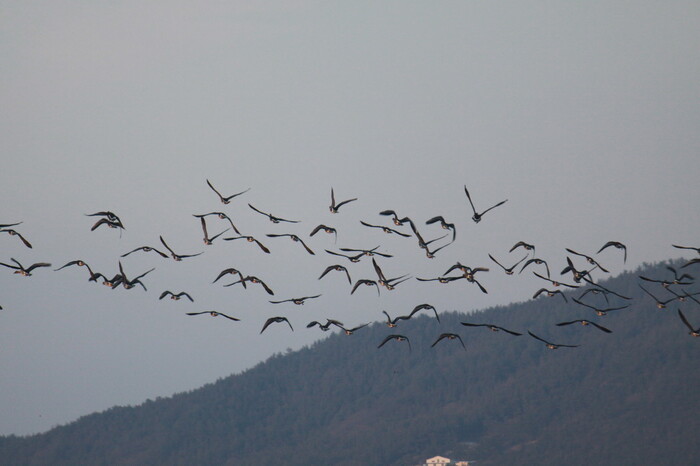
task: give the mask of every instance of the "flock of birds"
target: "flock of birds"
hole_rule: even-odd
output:
[[[509,249],[508,254],[523,251],[526,255],[505,265],[490,253],[491,262],[507,275],[529,271],[543,283],[543,287],[536,291],[532,298],[560,296],[568,305],[568,297],[560,290],[582,288],[582,293],[572,300],[579,309],[593,312],[598,316],[627,309],[631,298],[603,286],[594,279],[592,273],[611,273],[599,261],[598,256],[607,250],[620,250],[622,262],[627,261],[627,247],[617,240],[604,243],[595,253],[587,254],[567,248],[566,267],[554,276],[547,261],[537,256],[535,244],[519,241]],[[336,250],[323,249],[328,259],[347,261],[345,265],[333,262],[321,271],[318,280],[338,271],[347,280],[351,295],[366,287],[373,287],[380,296],[382,288],[389,291],[411,280],[447,284],[462,280],[473,285],[483,293],[489,293],[477,277],[490,272],[490,267],[470,266],[457,262],[437,277],[416,277],[406,274],[388,278],[381,268],[393,255],[378,250],[378,246],[371,249],[341,247]],[[437,214],[421,224],[392,210],[384,210],[377,213],[385,221],[379,222],[359,221],[362,226],[402,238],[412,238],[428,258],[434,258],[437,253],[453,244],[457,235],[455,224]],[[217,240],[230,242],[241,240],[256,246],[262,254],[271,254],[270,248],[263,243],[276,238],[287,238],[298,245],[306,254],[317,255],[316,251],[295,233],[270,233],[257,237],[242,233],[229,215],[219,210],[202,214],[193,214],[201,226],[204,245],[211,245]],[[695,283],[693,276],[685,271],[700,262],[699,257],[686,262],[678,269],[668,266],[669,276],[656,278],[640,276],[640,287],[660,310],[675,302],[694,302],[700,306],[699,292],[691,291]],[[135,253],[152,253],[178,262],[198,256],[204,252],[188,254],[177,252],[160,236],[160,248],[150,245],[138,247],[121,255],[118,261],[119,272],[110,277],[94,270],[82,259],[71,260],[54,270],[59,271],[72,266],[83,267],[88,271],[90,282],[99,282],[108,287],[130,289],[139,287],[147,291],[145,278],[155,267],[135,276],[127,275],[121,260]],[[236,267],[228,267],[218,273],[212,283],[216,284],[225,277],[232,279],[223,287],[258,285],[270,296],[276,295],[271,286],[257,276],[245,274]],[[382,310],[386,325],[393,330],[401,321],[410,319],[420,312],[428,311],[440,322],[439,311],[429,303],[417,304],[408,314],[391,317],[387,310]],[[112,211],[101,211],[84,215],[96,218],[90,229],[109,228],[125,231],[124,222]],[[305,327],[328,331],[335,327],[349,336],[367,326],[369,322],[351,328],[336,318],[326,318],[325,322],[311,321]],[[30,277],[40,269],[53,267],[49,262],[40,262],[25,266],[13,257],[0,265],[22,276]],[[505,204],[507,198],[479,212],[475,206],[469,191],[465,185],[464,192],[475,223],[479,224],[487,213]],[[0,232],[15,237],[27,248],[34,247],[20,231],[22,222],[0,224]],[[370,260],[375,276],[353,280],[350,266],[363,260]],[[290,220],[259,209],[248,203],[250,210],[276,224],[299,224],[300,220]],[[499,331],[516,337],[524,334],[489,323],[460,322],[466,328],[483,327],[495,332]],[[577,324],[591,327],[606,333],[613,333],[610,329],[590,319],[583,318],[555,324],[562,327]],[[225,196],[206,179],[207,184],[222,205],[228,205],[251,188]],[[700,319],[693,325],[679,307],[676,314],[692,336],[700,337]],[[319,298],[321,294],[269,300],[271,304],[289,303],[302,306],[306,301]],[[282,324],[295,331],[287,316],[277,315],[263,321],[260,335],[273,324]],[[160,301],[168,297],[173,300],[186,299],[193,303],[195,299],[186,291],[163,290],[159,296]],[[443,341],[457,341],[466,351],[466,346],[459,333],[453,331],[438,334],[431,347]],[[405,342],[411,351],[411,341],[405,334],[391,333],[378,343],[377,349],[390,342]],[[340,215],[340,208],[358,200],[351,198],[338,202],[331,187],[329,211]],[[186,312],[190,316],[219,316],[234,322],[241,321],[238,317],[211,310]],[[322,223],[310,230],[309,239],[320,233],[331,234],[337,243],[338,230]],[[552,342],[527,330],[529,335],[550,349],[579,346]],[[437,225],[447,232],[427,241],[419,230],[427,229]],[[227,228],[213,235],[208,230],[216,221],[223,221]],[[671,245],[676,248],[696,251],[700,256],[700,247]]]

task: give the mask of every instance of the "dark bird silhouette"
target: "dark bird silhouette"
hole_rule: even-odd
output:
[[[114,282],[112,288],[120,284],[122,285],[124,289],[131,289],[137,285],[141,285],[144,291],[148,291],[145,285],[140,279],[154,270],[156,269],[152,268],[145,272],[139,275],[133,279],[128,279],[126,274],[120,261],[119,266],[120,278],[119,283]]]
[[[597,268],[601,270],[606,273],[609,273],[609,271],[603,267],[593,258],[592,257],[582,253],[577,252],[569,248],[566,248],[566,251],[574,255],[581,256],[579,257],[584,257],[588,263],[594,266],[594,269]]]
[[[582,279],[586,277],[590,277],[590,272],[597,268],[597,265],[592,268],[588,270],[580,270],[576,269],[573,263],[569,257],[566,258],[568,264],[560,273],[560,275],[564,275],[567,273],[571,272],[573,279],[575,283],[580,283]]]
[[[527,332],[534,338],[540,341],[545,343],[546,347],[549,349],[557,349],[562,347],[566,347],[573,348],[580,346],[578,345],[554,344],[534,334],[530,331]]]
[[[377,287],[378,297],[380,294],[380,290],[378,285],[376,281],[368,279],[361,279],[356,282],[351,291],[352,295],[360,285],[373,286]]]
[[[168,254],[167,254],[152,247],[148,246],[143,246],[137,248],[122,255],[119,257],[125,257],[132,253],[137,251],[150,252],[152,251],[157,253],[159,255],[164,258],[168,258]]]
[[[515,336],[520,336],[523,334],[516,332],[512,331],[502,327],[491,324],[476,324],[465,322],[461,322],[461,325],[471,327],[485,327],[494,332],[502,331]]]
[[[384,286],[388,290],[393,290],[397,284],[401,283],[407,275],[404,275],[397,277],[389,279],[386,278],[373,256],[372,261],[375,272],[378,276],[378,280],[377,282],[379,286]]]
[[[58,271],[64,268],[74,265],[87,268],[89,272],[90,276],[89,281],[96,281],[97,276],[92,270],[87,263],[82,260],[78,259],[79,260],[74,260],[69,262],[55,270],[56,271]]]
[[[318,278],[319,280],[325,276],[325,275],[331,271],[341,271],[345,273],[347,277],[350,284],[352,285],[352,281],[350,275],[346,267],[336,264],[327,267]]]
[[[191,316],[203,315],[207,314],[213,317],[216,317],[221,316],[233,321],[240,321],[240,319],[225,314],[218,311],[203,311],[201,312],[190,312],[186,313],[186,315]]]
[[[384,233],[391,234],[396,234],[403,237],[409,237],[412,235],[407,234],[391,228],[385,226],[370,224],[366,222],[362,221],[360,221],[361,224],[367,227],[376,228],[381,229]]]
[[[454,242],[456,238],[456,226],[452,223],[447,223],[442,216],[435,216],[426,221],[426,224],[431,224],[439,222],[442,228],[446,230],[450,230],[452,233],[452,241]]]
[[[291,223],[299,223],[299,221],[286,219],[272,215],[272,214],[261,211],[250,204],[248,204],[249,207],[256,212],[267,217],[273,223],[278,223],[282,222]]]
[[[675,268],[670,266],[666,266],[666,269],[672,272],[674,277],[673,283],[675,284],[679,284],[685,279],[692,281],[694,281],[694,277],[688,274],[684,273],[679,275],[679,273]]]
[[[268,301],[273,304],[278,304],[287,302],[291,302],[296,305],[303,305],[307,299],[313,299],[317,298],[321,296],[321,294],[317,294],[319,295],[301,297],[297,298],[293,298],[277,301]]]
[[[396,334],[392,334],[390,335],[389,335],[379,344],[377,348],[380,348],[389,341],[391,340],[400,341],[406,341],[409,347],[409,351],[412,351],[410,341],[407,336]]]
[[[106,218],[110,223],[114,224],[113,228],[119,227],[120,228],[125,229],[121,220],[117,215],[110,211],[100,211],[95,213],[89,214],[84,214],[87,216],[98,216]],[[97,227],[94,225],[93,230]]]
[[[95,230],[102,225],[106,225],[110,228],[118,228],[123,230],[125,229],[121,223],[122,222],[116,222],[112,221],[107,218],[101,218],[91,227],[91,231]]]
[[[414,223],[409,219],[408,221],[411,228],[414,234],[418,241],[419,248],[424,249],[428,258],[434,258],[434,253],[438,250],[432,251],[429,250],[429,245],[434,242],[439,240],[448,235],[446,235],[427,241],[426,242],[418,231]]]
[[[11,261],[17,265],[4,264],[6,263],[0,263],[0,265],[13,269],[15,269],[14,274],[18,274],[24,276],[31,276],[34,269],[42,267],[50,267],[51,265],[50,263],[40,262],[41,263],[36,263],[26,268],[14,258],[11,258]]]
[[[343,201],[339,203],[336,203],[334,192],[333,188],[331,188],[331,204],[329,207],[330,212],[333,213],[337,213],[339,208],[344,205],[346,204],[357,200],[357,198],[354,198]]]
[[[161,300],[165,297],[169,295],[171,300],[180,300],[183,296],[187,298],[192,302],[194,301],[192,297],[186,292],[180,292],[176,294],[168,290],[166,290],[160,295],[159,300]]]
[[[29,241],[24,238],[20,233],[13,229],[0,229],[0,233],[7,233],[11,236],[17,236],[23,243],[26,247],[31,248],[32,248],[32,246]]]
[[[399,218],[395,211],[391,210],[386,210],[379,212],[379,215],[386,216],[391,216],[392,218],[393,223],[397,226],[401,226],[406,222],[411,222],[410,218],[407,217]]]
[[[246,276],[244,278],[229,284],[224,285],[224,287],[228,287],[239,283],[245,286],[245,282],[249,282],[261,285],[264,289],[269,295],[274,295],[273,291],[267,284],[257,277],[253,276]]]
[[[429,278],[424,278],[416,277],[416,280],[425,282],[432,281],[438,281],[439,283],[446,284],[455,281],[467,278],[463,276],[456,276],[452,277],[440,276],[441,277]]]
[[[386,324],[391,328],[398,326],[397,325],[399,320],[407,320],[411,318],[411,315],[397,316],[396,318],[392,319],[389,315],[384,309],[382,312],[387,318]]]
[[[533,275],[537,276],[537,277],[547,281],[551,283],[554,287],[563,286],[570,288],[579,288],[579,286],[578,285],[574,285],[568,284],[555,280],[552,279],[548,277],[545,277],[541,275],[536,272],[533,272]]]
[[[360,261],[362,257],[366,255],[362,252],[358,253],[360,254],[354,255],[348,255],[331,251],[326,249],[325,251],[330,254],[333,255],[347,258],[351,262],[355,263]]]
[[[241,280],[244,278],[242,274],[238,269],[232,268],[227,268],[223,270],[222,270],[215,279],[212,283],[216,283],[219,279],[226,275],[238,275]],[[246,285],[245,280],[240,283],[244,286],[245,289]]]
[[[473,279],[475,274],[478,272],[487,272],[491,269],[484,267],[477,267],[471,268],[473,267],[463,265],[459,262],[457,262],[448,269],[443,275],[447,275],[454,270],[460,270],[463,274],[465,278],[469,279]]]
[[[336,242],[337,242],[337,230],[334,228],[327,226],[323,224],[320,224],[313,229],[309,236],[313,237],[314,235],[320,231],[324,231],[324,232],[329,234],[333,234]]]
[[[532,299],[535,299],[543,293],[545,293],[548,297],[552,297],[558,294],[564,299],[564,301],[568,303],[568,301],[566,297],[561,290],[549,290],[544,288],[540,288],[533,296]]]
[[[632,298],[624,296],[597,283],[596,283],[589,279],[583,276],[583,280],[587,283],[591,285],[596,289],[601,291],[605,293],[606,295],[611,294],[626,300],[631,300]],[[607,296],[606,297],[606,302],[607,300]]]
[[[331,325],[334,325],[342,327],[343,323],[333,319],[326,319],[326,323],[325,324],[321,324],[321,323],[317,321],[313,321],[306,325],[307,328],[313,328],[311,327],[317,326],[323,331],[327,331],[329,330]]]
[[[594,322],[587,320],[583,319],[579,319],[573,321],[557,323],[556,325],[559,326],[564,326],[579,323],[583,326],[586,326],[591,325],[606,333],[612,333],[612,331]]]
[[[476,223],[480,222],[484,214],[493,209],[507,202],[507,199],[498,203],[479,213],[477,212],[475,208],[468,190],[465,184],[464,189],[465,193],[473,211],[472,220]]]
[[[691,281],[682,282],[682,278],[675,278],[672,280],[658,279],[654,279],[639,275],[639,278],[642,280],[654,283],[660,283],[663,287],[668,289],[672,285],[689,285],[693,284],[692,277],[686,274],[683,274],[682,277],[691,279]]]
[[[371,249],[364,249],[344,248],[340,248],[341,251],[346,252],[358,252],[366,256],[371,256],[378,255],[383,257],[390,258],[394,256],[376,251],[379,247],[379,245]]]
[[[332,324],[338,327],[347,335],[351,335],[356,331],[369,325],[369,323],[362,324],[358,326],[351,328],[345,328],[342,324],[338,324],[334,323]]]
[[[658,298],[655,296],[645,288],[640,285],[638,285],[642,290],[654,300],[658,309],[665,309],[667,304],[677,299],[678,299],[677,295],[667,300],[662,300]]]
[[[265,253],[270,254],[270,250],[264,245],[262,243],[252,236],[249,236],[243,235],[241,236],[223,238],[224,241],[231,241],[240,239],[244,239],[248,242],[254,243]]]
[[[215,189],[208,179],[206,181],[209,187],[216,193],[220,200],[223,204],[229,204],[231,200],[232,199],[245,193],[249,191],[251,189],[250,188],[238,193],[225,197],[217,190]]]
[[[194,217],[201,218],[205,218],[205,217],[214,215],[223,220],[227,220],[231,226],[232,229],[239,235],[241,234],[228,215],[222,212],[208,212],[210,213],[202,214],[193,214]]]
[[[532,251],[534,257],[535,251],[535,246],[531,244],[527,243],[523,241],[519,241],[513,245],[509,251],[510,252],[512,252],[516,249],[521,247],[524,249],[528,251]]]
[[[197,256],[202,254],[203,252],[198,253],[194,254],[185,255],[177,254],[169,247],[165,241],[162,236],[160,236],[160,240],[163,245],[170,253],[172,258],[176,261],[181,261],[186,258],[193,257]]]
[[[305,249],[309,254],[314,255],[316,254],[296,235],[294,234],[268,234],[265,236],[270,237],[287,237],[291,238],[291,240],[295,242],[299,242]]]
[[[4,224],[0,224],[0,229],[7,228],[19,225],[24,222],[18,222],[16,223]]]
[[[228,231],[230,229],[229,228],[211,237],[208,236],[207,228],[205,219],[204,217],[200,217],[201,224],[204,236],[203,237],[203,241],[205,245],[209,245],[213,244],[213,241],[224,233]]]
[[[700,247],[684,246],[672,244],[672,245],[674,248],[683,249],[692,250],[700,254]]]
[[[625,309],[629,307],[629,305],[624,306],[616,307],[601,308],[584,303],[576,298],[572,298],[573,301],[580,305],[588,308],[592,310],[599,316],[603,316],[610,312]]]
[[[602,251],[611,246],[616,248],[619,249],[623,250],[624,254],[624,263],[626,263],[627,254],[627,250],[626,246],[622,243],[615,241],[609,241],[599,249],[598,253],[602,252]]]
[[[679,308],[678,310],[678,314],[683,323],[684,323],[689,330],[689,334],[694,337],[700,337],[700,327],[696,328],[698,329],[692,327],[692,326],[688,321],[686,317]]]
[[[527,260],[521,269],[520,269],[519,273],[522,273],[525,268],[529,265],[531,264],[544,265],[547,273],[547,277],[551,277],[550,272],[548,265],[546,261],[539,258],[532,258],[528,260]]]
[[[289,326],[293,332],[293,328],[291,324],[286,317],[282,317],[278,316],[276,317],[272,317],[266,320],[260,332],[261,335],[265,330],[266,328],[273,323],[277,323],[286,322]]]
[[[685,268],[690,266],[696,264],[700,263],[700,258],[695,258],[682,265],[681,268]]]
[[[490,254],[488,254],[492,261],[494,262],[502,268],[506,274],[507,275],[513,275],[514,271],[515,268],[521,263],[525,260],[526,260],[528,256],[526,256],[521,259],[512,266],[508,268],[507,268],[500,263]]]
[[[412,316],[422,310],[431,310],[433,311],[437,321],[440,322],[440,320],[439,316],[435,307],[429,304],[425,303],[424,304],[420,304],[414,307],[414,308],[408,316],[408,318],[414,317]]]
[[[458,334],[452,333],[443,333],[432,343],[431,347],[433,347],[439,342],[444,339],[453,340],[459,340],[459,341],[466,352],[466,347],[462,339]]]

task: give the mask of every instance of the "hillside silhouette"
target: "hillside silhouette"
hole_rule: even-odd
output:
[[[585,464],[695,464],[700,456],[698,407],[700,403],[700,338],[692,338],[676,312],[681,308],[690,322],[700,327],[700,305],[691,299],[675,300],[660,310],[639,285],[661,296],[671,295],[660,284],[641,282],[639,276],[668,278],[667,263],[651,265],[599,282],[605,287],[631,300],[589,293],[581,300],[599,307],[630,306],[602,316],[572,301],[588,288],[565,291],[568,303],[558,295],[471,313],[440,310],[440,323],[427,311],[390,329],[380,321],[349,335],[337,332],[299,351],[278,354],[248,370],[186,393],[148,401],[136,407],[115,407],[34,436],[0,438],[0,463],[9,465],[36,464],[114,464],[415,465],[436,454],[458,460],[476,460],[481,465],[512,464],[568,465]],[[496,324],[524,335],[519,336],[462,326],[461,322]],[[613,331],[609,334],[590,326],[555,324],[576,319],[589,319]],[[553,350],[528,335],[528,331],[554,342],[580,346]],[[378,350],[379,343],[389,334],[405,334],[411,342],[390,341]],[[445,339],[431,347],[441,333],[458,333],[467,350],[456,340]],[[688,286],[673,291],[697,291]]]

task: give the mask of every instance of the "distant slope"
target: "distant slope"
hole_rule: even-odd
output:
[[[582,290],[567,291],[568,305],[558,296],[473,313],[441,312],[441,324],[427,313],[390,329],[380,322],[349,336],[339,333],[300,351],[275,356],[240,375],[231,376],[197,390],[127,408],[112,408],[42,434],[24,438],[8,437],[0,438],[0,463],[9,465],[32,464],[262,464],[415,465],[437,454],[455,459],[478,460],[480,464],[696,464],[700,455],[698,407],[700,403],[700,338],[692,338],[676,314],[678,306],[700,327],[700,304],[675,302],[660,311],[638,286],[638,274],[653,277],[668,277],[663,263],[601,282],[605,286],[633,299],[629,308],[598,317],[594,312],[571,302]],[[460,325],[461,321],[496,324],[525,334],[521,337]],[[554,324],[581,318],[591,319],[613,330],[612,335],[578,324],[559,328]],[[576,344],[581,347],[550,350],[527,334],[528,330],[557,343]],[[443,340],[433,348],[429,347],[442,332],[460,333],[467,346],[466,352],[457,341]],[[405,342],[391,341],[378,350],[377,346],[390,332],[409,336],[413,349],[410,353]],[[583,300],[606,305],[602,297],[589,294]],[[660,285],[644,283],[645,287],[667,296]],[[612,306],[626,301],[615,298]]]

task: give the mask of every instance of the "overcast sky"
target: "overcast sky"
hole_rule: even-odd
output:
[[[565,264],[566,246],[591,255],[610,239],[628,245],[628,261],[612,248],[597,256],[615,274],[649,262],[684,256],[671,243],[700,246],[700,131],[700,5],[695,1],[553,2],[549,1],[331,2],[302,1],[152,2],[0,1],[0,197],[0,224],[23,221],[16,228],[35,246],[28,250],[16,237],[0,234],[0,262],[51,262],[53,266],[23,278],[2,267],[0,281],[0,434],[39,432],[98,410],[189,390],[250,367],[277,352],[300,348],[325,335],[305,326],[313,319],[336,318],[351,326],[408,311],[426,301],[441,310],[471,310],[528,299],[544,283],[526,273],[507,278],[488,258],[489,252],[509,266],[525,254],[508,250],[519,240],[531,241],[556,274]],[[394,258],[377,258],[388,276],[437,277],[455,262],[492,268],[482,279],[488,295],[463,281],[447,285],[411,280],[378,297],[372,288],[360,288],[351,296],[348,283],[336,272],[317,280],[324,268],[336,262],[349,267],[353,280],[376,277],[368,258],[357,264],[326,254],[323,249],[376,247]],[[377,213],[387,208],[412,217],[427,240],[444,233],[424,221],[439,214],[457,226],[457,240],[429,260],[414,240],[363,227],[359,222],[392,225]],[[205,253],[179,262],[140,252],[121,259],[128,276],[156,269],[143,279],[148,289],[115,290],[87,281],[88,271],[74,266],[54,273],[53,269],[78,258],[108,276],[117,273],[119,256],[141,245],[160,247],[159,234],[180,254]],[[203,245],[201,226],[193,214],[225,211],[244,234],[253,234],[272,250],[269,255],[240,240]],[[279,299],[323,294],[302,306],[270,304],[262,288],[210,284],[226,266],[264,279]],[[127,230],[90,229],[96,219],[83,215],[104,210],[118,213]],[[480,210],[508,198],[476,225],[462,188],[466,185]],[[286,238],[267,238],[267,233],[297,233],[316,253],[313,257]],[[281,217],[301,221],[297,224],[273,224],[247,207],[248,203]],[[184,314],[213,309],[241,318],[241,323]],[[275,325],[259,335],[264,320],[275,315],[287,315],[295,330]],[[223,206],[206,184],[207,178],[224,194],[251,190]],[[165,289],[189,292],[196,301],[157,300]],[[358,197],[334,215],[328,211],[331,186],[339,200]],[[338,228],[338,237],[308,234],[321,222]],[[211,235],[225,229],[225,222],[208,219]]]

